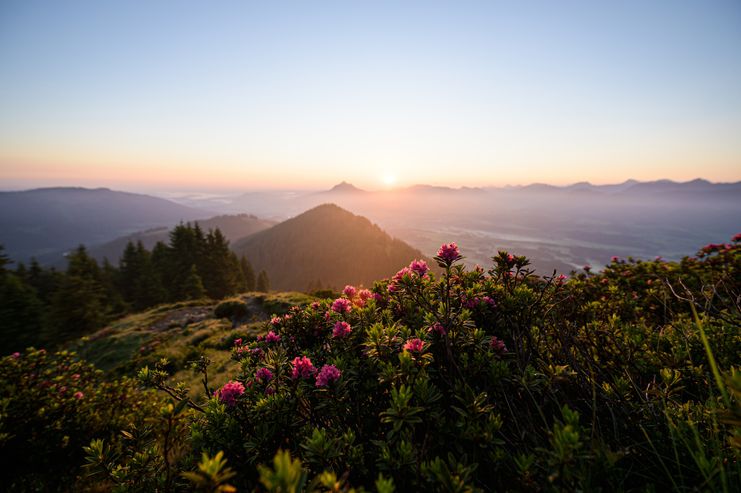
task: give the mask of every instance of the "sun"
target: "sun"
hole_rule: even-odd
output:
[[[397,180],[395,175],[388,173],[387,173],[382,176],[382,182],[388,187],[393,187],[396,183]]]

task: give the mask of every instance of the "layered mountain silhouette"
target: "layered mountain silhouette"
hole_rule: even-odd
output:
[[[322,287],[341,288],[347,284],[371,286],[374,281],[390,276],[414,259],[423,257],[422,253],[400,240],[393,238],[366,218],[355,215],[333,204],[323,204],[297,216],[237,242],[233,247],[237,255],[245,255],[256,271],[265,270],[270,278],[271,288],[279,290],[304,290]]]
[[[105,188],[96,189],[61,187],[9,192],[0,192],[0,242],[12,258],[23,261],[35,256],[42,262],[56,262],[64,253],[80,244],[92,245],[108,241],[121,235],[160,226],[170,226],[182,221],[206,218],[215,214],[181,205],[167,200],[146,195],[115,191]]]

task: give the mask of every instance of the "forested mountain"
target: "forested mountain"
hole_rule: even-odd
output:
[[[250,214],[237,214],[235,215],[223,215],[204,220],[195,221],[203,231],[218,229],[228,241],[233,243],[245,237],[270,227],[276,222],[262,219]],[[90,255],[100,262],[105,258],[112,262],[117,263],[122,252],[126,246],[130,242],[135,244],[139,242],[147,249],[151,250],[159,242],[168,242],[171,227],[159,227],[123,236],[107,243],[90,248]]]
[[[92,189],[65,187],[8,192],[0,192],[0,242],[13,259],[24,262],[34,256],[44,264],[60,259],[64,253],[81,244],[91,245],[109,241],[121,235],[154,227],[171,226],[181,221],[201,219],[215,214],[177,204],[167,200],[146,195],[115,191],[105,188]]]
[[[238,256],[244,255],[257,271],[264,270],[269,273],[272,288],[280,290],[297,290],[318,289],[323,287],[340,288],[346,284],[370,286],[374,281],[391,275],[414,259],[423,258],[422,253],[400,240],[392,238],[379,227],[363,217],[355,215],[333,204],[325,204],[314,208],[300,215],[237,242],[233,247]]]

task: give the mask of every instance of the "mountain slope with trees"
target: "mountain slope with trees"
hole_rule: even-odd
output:
[[[237,255],[246,257],[257,271],[264,270],[269,274],[271,288],[278,290],[311,290],[325,288],[341,289],[346,284],[371,286],[374,281],[391,275],[415,258],[423,258],[422,253],[400,240],[393,238],[367,219],[353,214],[333,204],[325,204],[314,208],[300,215],[237,242],[233,247]]]

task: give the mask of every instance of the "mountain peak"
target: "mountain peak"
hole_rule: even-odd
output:
[[[353,185],[345,181],[343,181],[338,184],[332,187],[328,192],[332,192],[353,193],[364,192],[364,190],[360,189]]]

